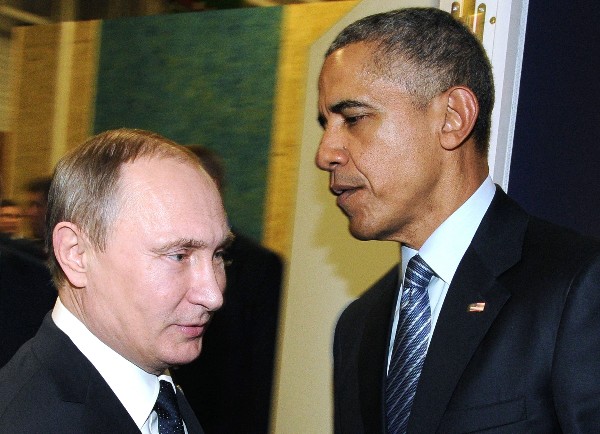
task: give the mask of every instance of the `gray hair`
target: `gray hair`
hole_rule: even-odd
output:
[[[479,104],[479,114],[472,133],[477,148],[483,155],[487,155],[490,133],[492,111],[494,103],[494,85],[491,65],[482,45],[469,29],[446,12],[435,8],[408,8],[368,16],[349,25],[340,33],[328,49],[326,56],[348,45],[361,42],[374,44],[375,48],[372,54],[373,65],[377,71],[402,86],[413,98],[415,105],[425,107],[433,97],[457,85],[466,86],[474,92]]]

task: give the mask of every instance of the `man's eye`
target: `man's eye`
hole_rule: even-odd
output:
[[[355,125],[359,121],[365,117],[364,115],[356,115],[354,116],[345,116],[344,118],[344,122],[348,125]]]
[[[188,256],[184,253],[176,253],[168,255],[169,258],[177,262],[181,262],[185,260],[187,257]]]
[[[215,251],[214,259],[221,262],[226,266],[231,265],[232,261],[232,259],[229,253],[225,250],[221,250],[216,252]]]

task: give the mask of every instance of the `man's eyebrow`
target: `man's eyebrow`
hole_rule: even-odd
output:
[[[329,110],[333,113],[340,114],[347,109],[354,108],[358,108],[371,107],[370,105],[364,102],[356,100],[343,100],[330,106]]]
[[[330,113],[341,114],[345,110],[353,108],[371,108],[371,106],[364,102],[356,100],[343,100],[330,106],[329,109]],[[324,115],[321,112],[318,117],[318,121],[321,127],[325,128],[327,124],[327,121]]]
[[[169,242],[152,250],[157,254],[166,253],[174,249],[189,248],[203,248],[207,246],[206,243],[195,239],[181,238]]]

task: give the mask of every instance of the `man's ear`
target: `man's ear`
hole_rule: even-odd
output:
[[[52,234],[53,238],[54,253],[57,260],[68,280],[75,287],[82,288],[87,285],[87,256],[86,240],[78,226],[70,222],[60,222],[55,227]]]
[[[442,94],[443,101],[446,105],[445,112],[445,117],[441,133],[441,143],[445,150],[452,150],[458,148],[468,138],[472,131],[476,122],[479,110],[477,99],[473,91],[466,87],[460,86],[454,86]]]

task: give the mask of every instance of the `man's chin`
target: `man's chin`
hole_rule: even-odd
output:
[[[367,241],[372,240],[376,238],[373,233],[361,225],[355,224],[350,219],[348,227],[349,231],[353,237],[361,241]]]
[[[393,232],[384,230],[381,228],[375,227],[371,225],[360,224],[360,223],[357,219],[351,220],[350,218],[348,227],[349,231],[354,238],[361,241],[372,241],[370,240],[387,241],[394,240]]]
[[[187,348],[183,350],[178,351],[176,356],[168,359],[167,361],[170,367],[176,367],[188,364],[194,361],[200,356],[201,352],[202,344],[202,340],[200,340],[195,348]]]

